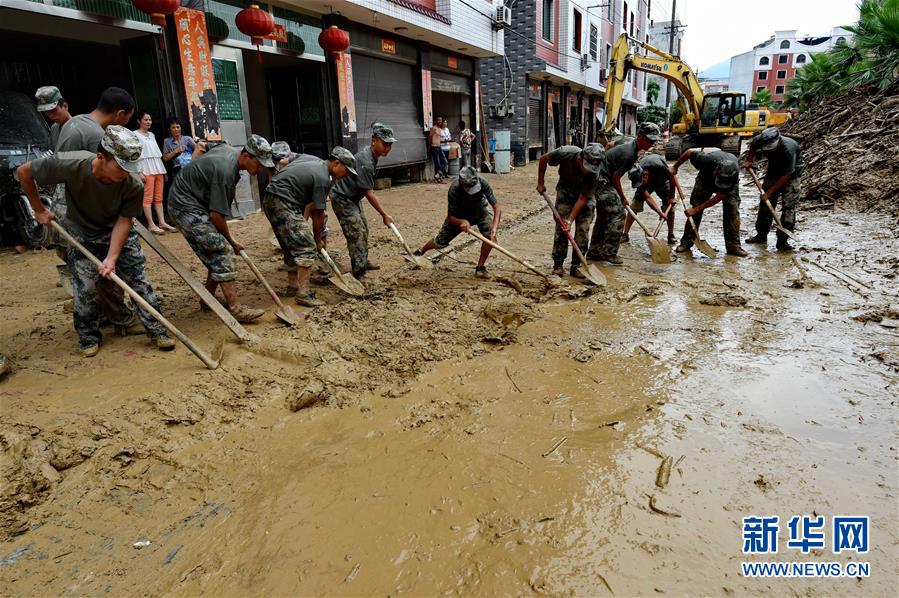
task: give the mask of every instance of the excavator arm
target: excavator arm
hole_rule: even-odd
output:
[[[683,98],[685,106],[683,121],[688,130],[698,123],[703,102],[703,93],[696,75],[688,65],[676,57],[653,46],[630,37],[626,34],[621,34],[613,48],[610,63],[610,71],[607,83],[604,133],[608,136],[613,133],[620,110],[625,89],[628,85],[627,74],[631,69],[659,75],[672,82]],[[646,50],[651,55],[643,56],[632,52],[632,45]]]

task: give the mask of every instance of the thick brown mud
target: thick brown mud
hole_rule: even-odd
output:
[[[1,343],[15,370],[0,385],[3,474],[0,573],[3,594],[352,595],[502,594],[601,595],[702,594],[895,595],[897,574],[896,390],[899,365],[895,277],[899,271],[899,252],[886,217],[838,211],[802,213],[798,234],[808,247],[799,255],[841,268],[871,285],[853,290],[811,266],[804,282],[790,255],[755,246],[746,260],[723,256],[719,207],[703,221],[703,233],[721,254],[713,261],[696,252],[669,265],[652,264],[641,234],[621,248],[625,267],[603,269],[609,287],[595,290],[569,278],[555,288],[496,253],[489,262],[494,281],[473,278],[476,249],[470,244],[440,260],[435,271],[412,270],[387,230],[369,212],[373,256],[382,263],[363,300],[348,300],[332,287],[319,288],[329,303],[296,328],[283,328],[271,314],[250,329],[259,339],[241,346],[154,255],[149,270],[169,316],[201,345],[223,356],[223,368],[211,373],[181,346],[174,354],[156,353],[142,337],[107,338],[99,357],[80,359],[51,254],[0,255]],[[872,548],[868,555],[782,552],[776,560],[866,560],[872,564],[869,579],[754,580],[741,577],[742,541],[742,517],[772,515],[870,515]],[[533,192],[533,168],[490,179],[509,212],[499,241],[548,272],[551,219]],[[444,186],[420,185],[394,189],[381,196],[408,240],[416,245],[436,232],[445,211]],[[236,233],[278,288],[285,284],[260,215],[235,226]],[[266,306],[266,294],[243,268],[239,283],[250,304]],[[743,233],[752,228],[757,195],[743,186]],[[162,239],[198,273],[199,266],[180,237]],[[330,245],[345,256],[339,233]]]

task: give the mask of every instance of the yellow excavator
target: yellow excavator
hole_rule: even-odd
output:
[[[696,147],[716,147],[738,156],[742,138],[751,136],[765,128],[770,122],[770,112],[766,110],[748,110],[745,94],[737,92],[727,92],[704,94],[696,75],[688,65],[677,57],[622,33],[612,51],[609,76],[607,82],[605,120],[603,131],[607,138],[614,136],[624,91],[631,83],[627,81],[628,73],[633,70],[654,74],[670,80],[679,93],[678,99],[682,113],[682,120],[671,127],[672,138],[666,143],[665,154],[668,160],[674,160],[688,149]],[[646,51],[648,55],[638,54],[640,48]]]

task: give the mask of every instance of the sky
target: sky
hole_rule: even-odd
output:
[[[788,30],[797,29],[801,37],[826,34],[832,27],[855,23],[858,17],[857,2],[850,0],[677,0],[677,16],[687,27],[684,32],[683,57],[694,69],[699,71],[726,60],[731,56],[750,50],[757,44],[767,40],[775,30]],[[671,9],[671,0],[654,0],[652,7],[652,18],[657,21],[668,19]]]

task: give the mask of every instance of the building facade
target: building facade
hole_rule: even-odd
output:
[[[478,129],[478,58],[498,55],[503,49],[503,28],[495,26],[493,0],[289,0],[274,3],[256,2],[260,8],[273,14],[276,30],[258,46],[237,29],[235,17],[251,3],[244,0],[181,0],[181,9],[167,18],[164,30],[151,23],[148,15],[135,9],[130,0],[5,0],[0,7],[0,30],[5,46],[0,58],[0,89],[31,95],[41,85],[58,85],[75,115],[92,111],[102,90],[114,84],[131,92],[140,109],[149,111],[154,121],[153,132],[160,143],[167,135],[166,118],[178,117],[187,133],[199,138],[222,139],[241,146],[251,133],[289,142],[294,150],[324,157],[335,144],[356,150],[372,121],[383,120],[394,126],[400,139],[383,167],[400,169],[390,175],[418,180],[426,163],[425,132],[430,125],[435,106],[450,118],[465,119]],[[319,33],[333,24],[349,32],[351,46],[346,52],[329,55],[318,44]],[[245,176],[238,190],[238,208],[243,214],[259,207],[257,183]]]
[[[838,27],[833,29],[825,35],[814,37],[799,37],[796,30],[777,31],[767,40],[759,44],[749,51],[732,57],[729,82],[730,90],[743,92],[749,97],[760,90],[768,90],[773,101],[784,101],[788,82],[794,78],[796,71],[809,61],[812,54],[828,51],[840,42],[851,42],[853,35],[849,30]]]
[[[625,30],[642,39],[646,36],[650,3],[645,0],[632,1],[612,0],[601,5],[594,0],[506,0],[512,11],[512,24],[505,34],[505,51],[502,57],[483,59],[481,63],[481,79],[484,89],[484,111],[489,131],[506,130],[510,132],[513,159],[516,164],[523,164],[556,147],[572,143],[579,145],[594,140],[603,123],[605,86],[611,50],[617,36]],[[619,129],[634,132],[636,124],[636,108],[644,102],[646,81],[644,73],[632,73],[619,120]]]

